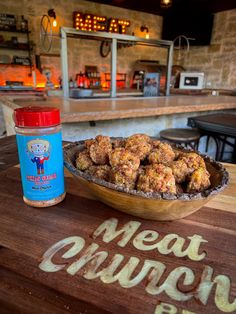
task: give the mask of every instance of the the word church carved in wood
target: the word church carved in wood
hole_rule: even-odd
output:
[[[87,247],[84,238],[77,236],[71,236],[58,242],[51,247],[44,253],[42,261],[38,267],[45,272],[55,272],[65,269],[68,274],[75,275],[84,267],[83,277],[89,280],[99,278],[103,283],[107,284],[117,282],[122,288],[131,288],[137,285],[146,278],[148,279],[145,287],[146,293],[156,296],[164,292],[171,300],[184,302],[189,300],[194,299],[204,306],[206,306],[211,293],[214,293],[214,302],[218,310],[229,313],[236,311],[236,299],[232,302],[229,301],[231,284],[229,276],[219,274],[213,277],[214,269],[210,266],[204,265],[201,274],[201,280],[196,283],[196,288],[188,292],[183,292],[178,289],[178,282],[182,277],[184,286],[193,285],[195,281],[196,277],[193,271],[189,267],[183,266],[177,267],[169,272],[165,280],[162,280],[163,274],[167,272],[167,266],[163,263],[157,260],[147,259],[143,261],[142,269],[137,275],[133,275],[141,260],[137,257],[130,257],[122,268],[117,272],[118,267],[125,259],[124,255],[117,253],[111,258],[107,267],[102,268],[102,264],[108,257],[108,252],[103,250],[99,251],[100,245],[93,243]],[[204,239],[199,235],[187,236],[188,240],[180,236],[176,234],[167,234],[160,241],[158,232],[153,230],[145,230],[140,232],[135,236],[141,224],[139,221],[130,221],[121,228],[118,228],[118,221],[115,217],[105,221],[94,231],[93,236],[94,240],[101,235],[103,242],[108,243],[118,238],[117,246],[124,247],[130,242],[137,250],[144,251],[149,251],[153,250],[163,255],[167,255],[172,253],[178,258],[185,257],[196,262],[202,261],[207,254],[200,248],[208,241]],[[67,260],[64,264],[57,265],[53,261],[54,255],[68,245],[73,245],[61,257],[66,260],[75,256],[76,259],[69,264]],[[155,313],[177,313],[176,307],[170,304],[163,304],[157,306]],[[186,310],[185,313],[194,313]],[[186,241],[189,241],[187,248]],[[163,284],[158,284],[161,280]]]

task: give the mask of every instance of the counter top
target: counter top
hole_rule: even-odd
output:
[[[187,96],[179,95],[177,96],[150,98],[138,97],[107,99],[68,99],[57,97],[49,97],[46,99],[33,100],[21,98],[16,99],[12,97],[2,97],[0,102],[10,108],[14,109],[18,107],[29,105],[36,106],[51,106],[60,108],[62,123],[109,120],[128,118],[150,117],[152,116],[169,115],[179,113],[185,113],[206,111],[217,110],[236,109],[236,97],[230,96]]]

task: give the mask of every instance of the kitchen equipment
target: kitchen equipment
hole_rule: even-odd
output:
[[[30,61],[29,57],[17,56],[13,56],[13,64],[24,65],[30,65],[31,62]]]
[[[71,89],[70,92],[70,97],[73,98],[79,98],[92,97],[93,93],[94,92],[90,89],[82,89],[74,88],[76,89]]]
[[[180,79],[179,88],[182,89],[203,89],[204,87],[204,73],[202,72],[181,72],[180,75]]]
[[[7,86],[23,86],[24,84],[24,82],[22,81],[12,81],[8,80],[5,82]]]

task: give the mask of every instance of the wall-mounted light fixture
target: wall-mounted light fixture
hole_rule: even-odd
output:
[[[163,8],[169,8],[172,4],[172,0],[160,0],[160,6]]]
[[[53,18],[53,25],[52,23],[53,27],[55,27],[57,26],[56,14],[54,10],[55,9],[51,9],[49,10],[48,11],[48,16]]]
[[[145,37],[147,39],[149,39],[149,30],[147,26],[143,25],[140,27],[140,31],[142,32],[146,32]]]

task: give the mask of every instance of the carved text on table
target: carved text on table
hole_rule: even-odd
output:
[[[204,265],[202,270],[201,279],[194,291],[183,292],[178,289],[178,282],[182,276],[184,286],[193,285],[196,278],[195,273],[188,267],[184,266],[180,266],[170,271],[162,284],[158,284],[167,268],[165,264],[160,261],[152,259],[145,259],[143,263],[141,271],[135,276],[133,274],[140,261],[138,257],[132,256],[128,259],[125,265],[117,272],[118,267],[125,259],[124,255],[117,253],[111,258],[108,266],[102,269],[102,264],[108,257],[108,252],[103,250],[99,251],[100,247],[97,243],[93,243],[86,247],[86,243],[83,237],[77,236],[70,236],[56,243],[52,246],[44,253],[42,261],[38,267],[45,272],[55,272],[65,269],[68,274],[74,275],[84,268],[83,277],[89,280],[99,278],[102,282],[106,284],[118,282],[121,287],[126,288],[131,288],[137,285],[146,278],[148,279],[145,289],[148,294],[157,296],[163,292],[172,300],[183,302],[192,299],[198,300],[202,305],[206,306],[210,295],[215,286],[214,302],[217,308],[223,312],[230,313],[236,310],[236,298],[233,302],[229,302],[231,284],[229,276],[219,274],[213,276],[214,269],[210,266]],[[102,236],[103,242],[108,243],[119,237],[118,246],[125,247],[128,243],[132,243],[137,250],[144,251],[148,251],[155,250],[164,256],[173,253],[177,258],[186,257],[193,261],[198,262],[202,261],[207,254],[203,251],[201,254],[201,247],[208,241],[200,235],[195,234],[187,237],[188,240],[176,234],[168,234],[158,241],[159,235],[157,231],[151,230],[145,230],[140,232],[135,236],[141,224],[139,221],[130,221],[121,228],[117,229],[118,221],[115,217],[105,221],[94,231],[93,235],[94,241],[98,236]],[[54,255],[67,245],[73,245],[61,257],[66,260],[75,256],[77,258],[68,265],[68,261],[63,264],[54,264],[53,259]],[[187,248],[183,248],[187,241],[189,241]],[[161,313],[157,306],[156,313]],[[170,313],[176,313],[171,310]],[[168,306],[175,308],[173,305]]]

